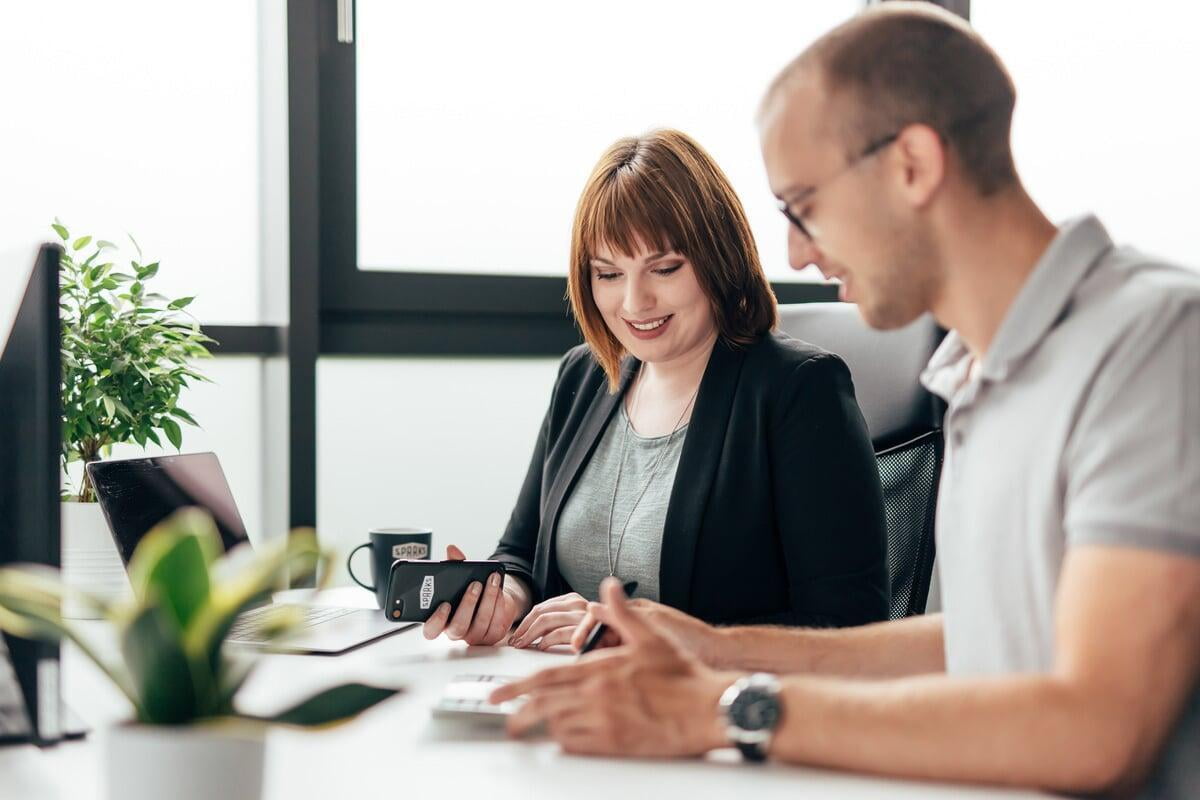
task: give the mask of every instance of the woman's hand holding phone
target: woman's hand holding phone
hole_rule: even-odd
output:
[[[493,574],[484,585],[477,581],[470,585],[461,603],[455,608],[444,602],[424,624],[423,631],[426,639],[433,639],[444,633],[452,640],[461,640],[473,645],[493,645],[503,642],[508,636],[514,620],[526,612],[532,603],[529,590],[522,580],[513,575],[507,575],[501,587],[500,574]],[[447,560],[466,560],[465,554],[456,546],[450,544],[447,548]]]

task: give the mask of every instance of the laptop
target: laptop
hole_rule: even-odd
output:
[[[201,453],[93,462],[86,467],[121,558],[127,567],[139,542],[155,525],[179,509],[190,506],[202,507],[212,515],[225,551],[249,541],[242,519],[215,453]],[[390,622],[378,609],[296,605],[304,618],[296,630],[282,640],[267,641],[255,634],[257,624],[272,605],[268,603],[245,611],[236,621],[227,640],[232,644],[281,652],[307,654],[337,654],[416,626]]]

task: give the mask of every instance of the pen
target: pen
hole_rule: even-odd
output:
[[[594,649],[599,643],[608,629],[606,625],[602,623],[595,627],[587,639],[580,651],[580,657]],[[638,586],[638,581],[630,581],[623,584],[623,591],[626,597],[630,597],[636,590]]]

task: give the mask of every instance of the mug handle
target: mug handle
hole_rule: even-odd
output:
[[[352,549],[347,557],[346,566],[348,572],[350,576],[357,584],[366,589],[373,592],[375,591],[375,587],[364,583],[355,576],[352,566],[352,559],[355,553],[365,547],[370,547],[372,543],[368,542],[359,545]]]

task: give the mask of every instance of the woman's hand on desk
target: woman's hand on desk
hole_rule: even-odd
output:
[[[576,629],[585,616],[588,605],[588,601],[577,593],[570,593],[549,599],[533,607],[509,640],[512,647],[523,648],[533,646],[543,650],[555,645],[569,644]]]
[[[458,608],[452,608],[449,603],[443,603],[424,624],[423,632],[427,639],[433,639],[444,633],[452,640],[461,640],[472,645],[493,645],[503,642],[508,636],[514,620],[526,612],[532,602],[529,591],[521,579],[512,575],[505,576],[502,588],[497,575],[493,575],[484,586],[477,582],[471,584]],[[465,554],[456,546],[451,545],[447,547],[447,560],[466,560]]]
[[[626,601],[625,606],[637,616],[649,623],[652,628],[706,664],[714,667],[720,661],[719,646],[719,633],[716,628],[675,608],[656,602],[640,598]],[[570,644],[576,652],[580,651],[594,627],[598,624],[597,613],[601,605],[597,603],[588,603],[586,612],[570,639]],[[622,643],[618,632],[610,626],[601,639],[597,647],[612,647]]]

